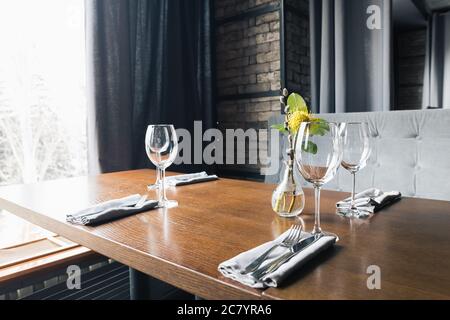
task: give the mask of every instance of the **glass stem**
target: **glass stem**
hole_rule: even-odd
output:
[[[157,173],[156,182],[155,184],[159,187],[161,178],[161,171],[159,167],[157,167],[156,170]]]
[[[159,201],[160,203],[164,203],[167,199],[166,198],[165,181],[165,169],[160,169],[160,173],[159,194]]]
[[[314,191],[315,189],[315,219],[314,228],[312,233],[314,234],[318,234],[322,233],[322,231],[320,225],[320,188],[319,186],[315,186]]]
[[[353,177],[352,186],[351,203],[351,208],[354,209],[356,208],[355,203],[355,197],[356,181],[356,173],[354,172],[352,172],[352,179]]]

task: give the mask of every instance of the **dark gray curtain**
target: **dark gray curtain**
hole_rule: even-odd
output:
[[[91,173],[117,171],[145,167],[149,167],[150,163],[145,154],[144,143],[145,132],[149,123],[167,123],[174,124],[176,128],[184,128],[193,131],[194,120],[202,120],[204,130],[213,126],[214,115],[213,102],[211,54],[211,12],[211,0],[86,0],[86,42],[88,66],[88,123],[89,167]],[[133,299],[161,298],[174,289],[136,270],[130,269],[131,295]],[[187,170],[186,166],[171,169]],[[190,295],[181,293],[184,299]]]
[[[450,13],[441,14],[435,13],[430,17],[428,25],[428,31],[427,48],[425,69],[424,78],[423,103],[423,108],[450,108]]]
[[[89,104],[88,125],[89,157],[90,172],[106,172],[146,167],[150,166],[144,150],[145,131],[149,123],[172,123],[177,128],[186,128],[192,132],[194,120],[202,120],[204,128],[212,127],[214,118],[211,56],[211,0],[86,0],[86,18]]]
[[[384,111],[390,109],[392,96],[391,87],[392,46],[391,41],[392,0],[310,0],[311,54],[311,80],[312,106],[313,112],[320,113],[358,112],[365,111]],[[374,13],[367,9],[374,4],[379,8],[380,28],[368,28],[368,20],[374,23],[379,22],[370,20]]]

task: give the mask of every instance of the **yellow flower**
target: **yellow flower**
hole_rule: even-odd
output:
[[[288,119],[289,129],[291,133],[296,133],[298,130],[302,122],[308,122],[313,120],[312,116],[307,112],[303,111],[296,111],[288,115]]]

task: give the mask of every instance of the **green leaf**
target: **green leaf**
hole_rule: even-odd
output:
[[[296,111],[299,111],[308,112],[308,108],[306,103],[302,96],[296,93],[292,93],[289,97],[287,103],[289,107],[289,111],[292,113]]]
[[[313,135],[324,136],[328,131],[329,133],[330,128],[327,121],[322,119],[316,119],[310,126],[310,134]]]
[[[284,124],[276,124],[271,126],[272,129],[275,129],[279,131],[284,134],[287,134],[288,132],[285,127]]]
[[[303,143],[302,146],[302,150],[305,152],[313,154],[317,154],[318,148],[316,144],[310,141],[308,141],[306,147]]]

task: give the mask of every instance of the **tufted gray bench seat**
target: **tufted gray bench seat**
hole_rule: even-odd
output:
[[[331,122],[357,122],[364,121],[368,123],[371,131],[372,154],[367,167],[357,174],[357,191],[371,187],[375,187],[384,190],[399,190],[405,196],[444,200],[450,201],[450,110],[422,110],[418,111],[401,111],[333,114],[322,114],[321,117]],[[341,167],[336,178],[327,185],[324,189],[351,191],[351,175]],[[283,119],[282,115],[271,119],[269,123],[281,123]],[[268,177],[267,182],[274,182],[274,177]]]

